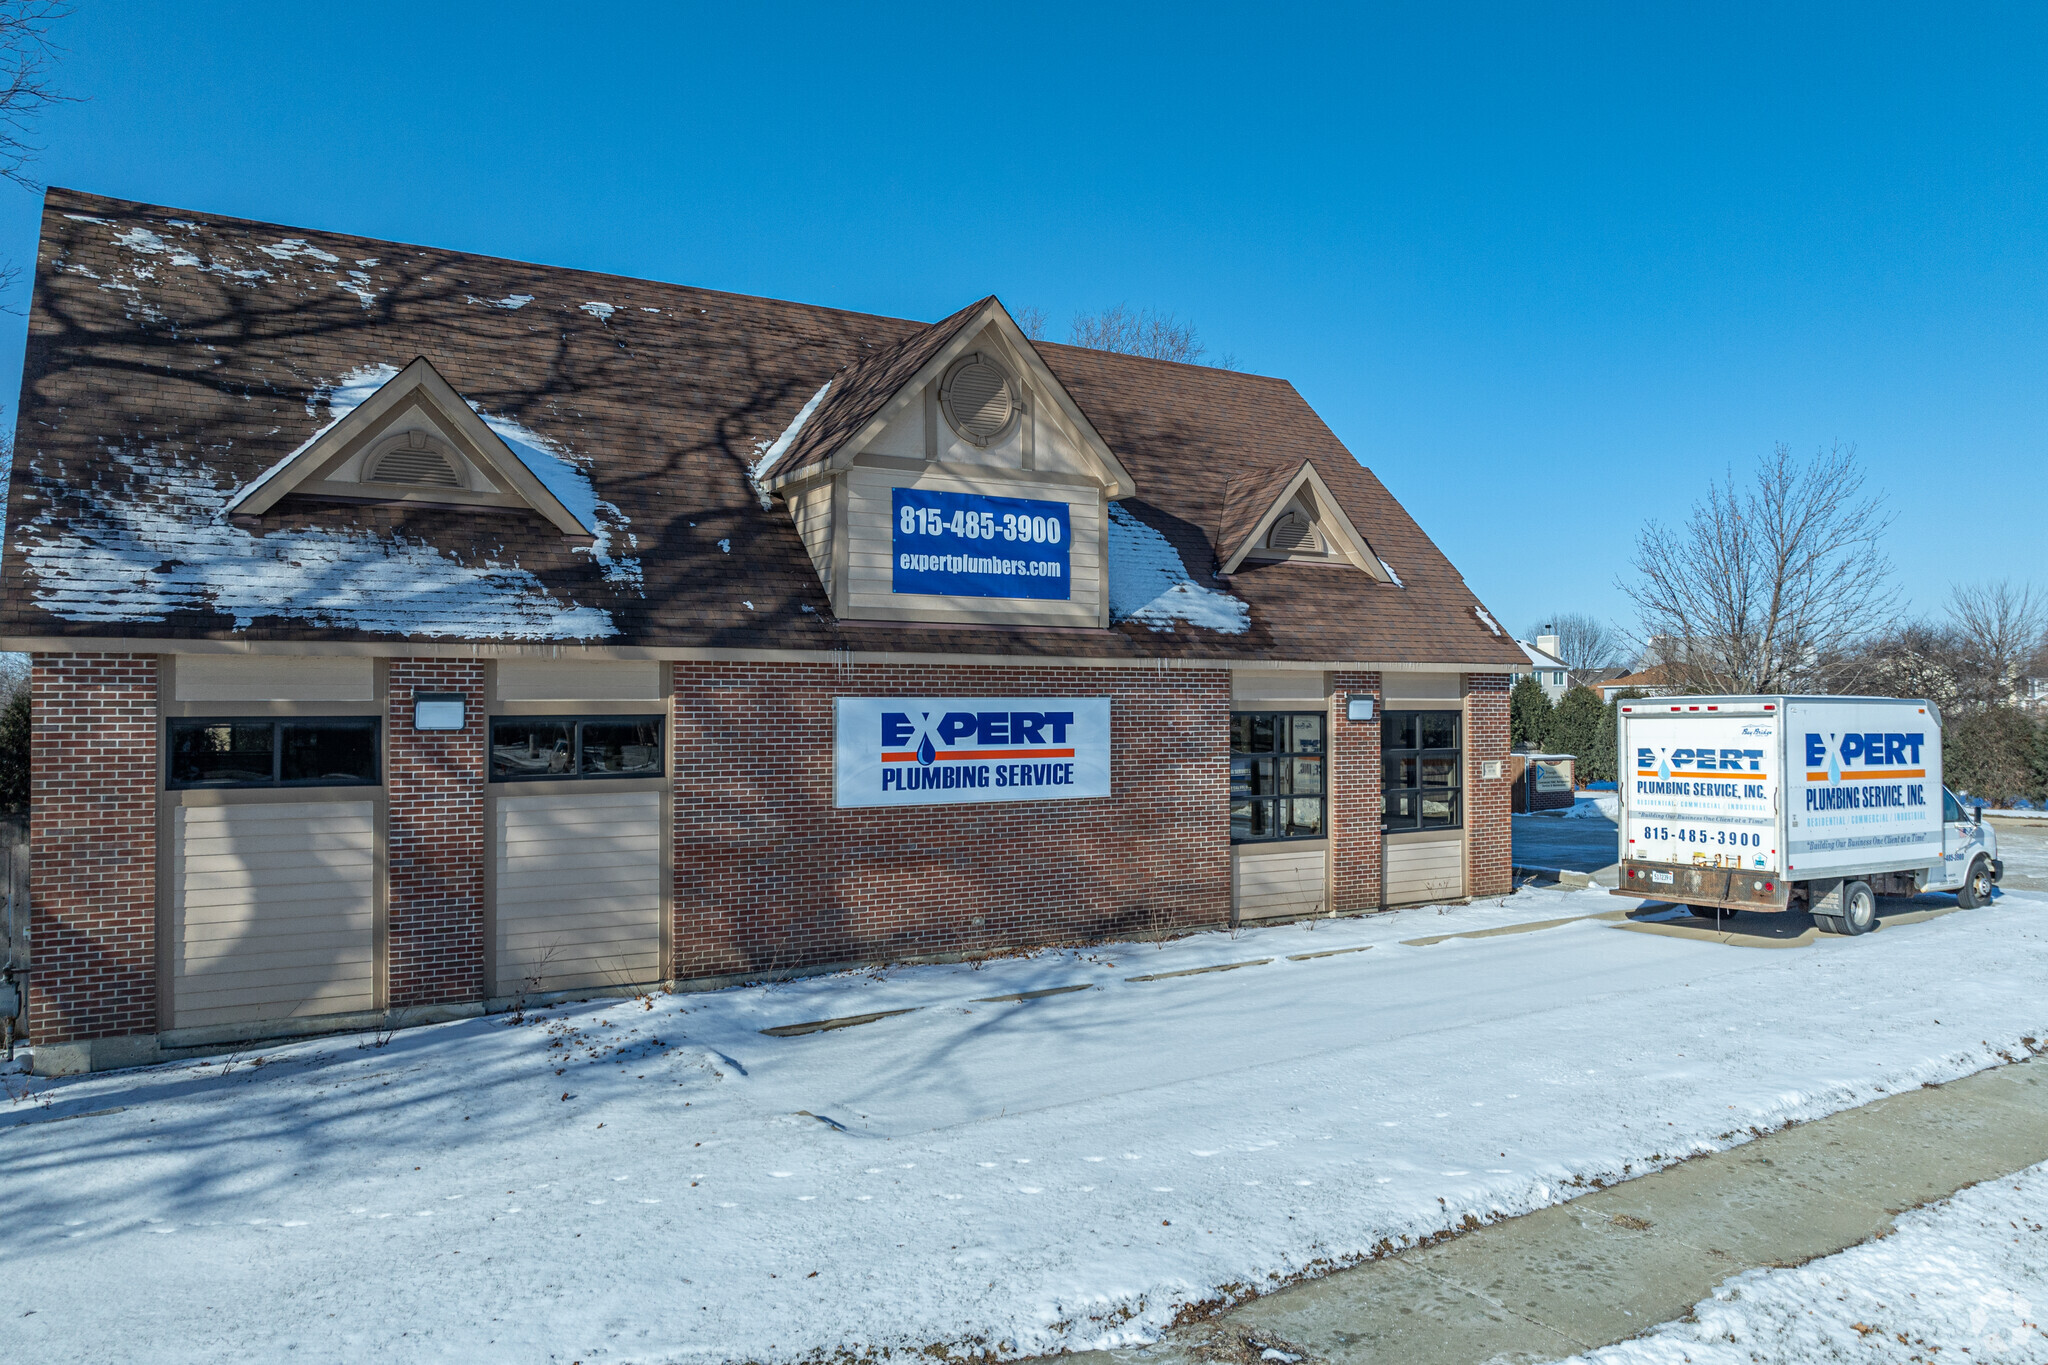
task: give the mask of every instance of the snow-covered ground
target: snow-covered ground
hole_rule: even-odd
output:
[[[12,1076],[0,1143],[7,1195],[0,1233],[0,1356],[44,1362],[112,1360],[791,1360],[947,1346],[1012,1354],[1147,1340],[1191,1301],[1250,1294],[1461,1223],[1524,1211],[1767,1128],[1981,1068],[2048,1036],[2048,896],[2006,894],[1992,907],[1783,952],[1628,932],[1591,918],[1531,933],[1406,946],[1401,940],[1604,911],[1626,903],[1600,893],[1546,890],[1477,905],[950,966],[849,974],[727,992],[588,1004],[50,1083]],[[891,1010],[912,1011],[841,1031],[771,1039],[764,1027]],[[1086,989],[1018,1003],[988,997],[1073,986]],[[1266,958],[1228,972],[1130,980]]]
[[[1726,1281],[1684,1321],[1668,1324],[1645,1336],[1572,1359],[1569,1365],[1814,1365],[1819,1362],[1930,1362],[1944,1358],[2000,1362],[2048,1362],[2048,1191],[2048,1165],[1968,1188],[1949,1199],[1899,1217],[1894,1234],[1796,1268],[1754,1270]]]

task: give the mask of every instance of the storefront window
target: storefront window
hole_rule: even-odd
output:
[[[1461,828],[1462,821],[1460,711],[1394,711],[1384,712],[1382,743],[1385,805],[1384,826],[1389,831]]]
[[[173,789],[284,786],[375,785],[379,780],[378,719],[371,717],[288,719],[173,719],[168,724],[167,786]]]
[[[655,716],[617,717],[516,717],[494,717],[491,722],[490,780],[495,781],[600,778],[657,777],[663,774],[661,717]]]
[[[1231,838],[1236,843],[1325,837],[1325,734],[1326,717],[1320,712],[1236,712],[1231,717]]]

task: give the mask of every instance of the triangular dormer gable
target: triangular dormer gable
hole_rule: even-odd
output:
[[[235,518],[261,515],[289,495],[433,506],[532,510],[570,538],[585,539],[597,534],[551,490],[541,474],[473,409],[426,358],[420,356],[232,498],[225,510]]]
[[[1342,508],[1311,462],[1306,462],[1281,488],[1237,545],[1228,548],[1220,572],[1231,573],[1246,561],[1297,560],[1338,564],[1348,563],[1380,582],[1393,583],[1393,576]]]
[[[868,452],[974,465],[1021,427],[1025,414],[1055,422],[1111,501],[1134,495],[1136,483],[997,298],[991,295],[880,354],[839,371],[773,445],[754,475],[765,493],[777,493],[845,468]]]

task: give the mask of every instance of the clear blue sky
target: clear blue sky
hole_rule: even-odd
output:
[[[1937,608],[1951,582],[2008,576],[2043,582],[2040,527],[2048,510],[2048,10],[2039,6],[1515,5],[1302,8],[652,5],[82,3],[62,28],[61,85],[86,99],[42,120],[47,182],[194,209],[932,320],[989,291],[1055,319],[1116,302],[1176,310],[1244,368],[1289,377],[1517,631],[1560,609],[1630,619],[1615,582],[1645,516],[1679,517],[1704,480],[1771,447],[1853,442],[1903,515],[1891,554],[1917,608]],[[0,186],[0,254],[32,256],[37,202]],[[0,382],[15,393],[25,320],[0,317]]]

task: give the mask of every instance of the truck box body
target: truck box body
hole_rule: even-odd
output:
[[[1618,753],[1622,760],[1619,853],[1622,862],[1650,865],[1624,886],[1655,896],[1767,908],[1785,905],[1789,884],[1939,870],[1945,853],[1939,713],[1926,701],[1871,698],[1773,696],[1650,698],[1624,703],[1619,711]]]

